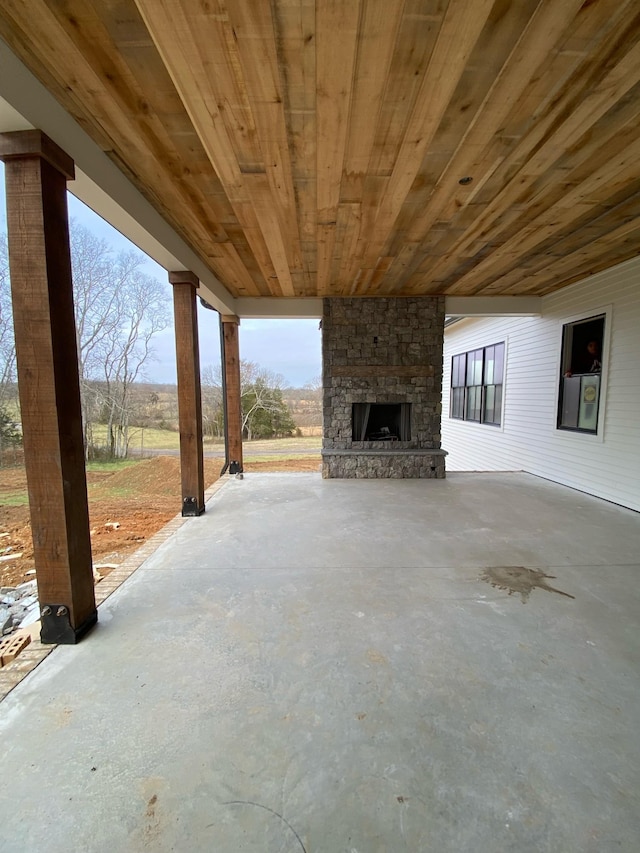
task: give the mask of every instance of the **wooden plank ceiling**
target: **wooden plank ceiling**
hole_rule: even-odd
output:
[[[398,295],[541,295],[640,253],[640,3],[636,0],[225,0],[1,0],[0,35],[197,252],[234,296]]]

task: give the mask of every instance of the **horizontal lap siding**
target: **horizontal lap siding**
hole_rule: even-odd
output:
[[[524,470],[640,511],[640,258],[613,268],[543,299],[543,314],[536,318],[497,318],[465,319],[446,330],[443,393],[442,448],[448,451],[447,466],[448,471],[489,471]],[[556,430],[557,389],[559,378],[562,325],[578,316],[600,312],[610,307],[610,348],[603,356],[608,366],[603,437]],[[505,340],[507,346],[502,429],[449,419],[450,368],[453,355],[496,343]]]

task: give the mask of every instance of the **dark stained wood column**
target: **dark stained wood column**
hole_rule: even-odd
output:
[[[97,620],[92,565],[71,271],[66,191],[66,182],[74,176],[74,162],[40,130],[0,134],[0,158],[5,162],[9,254],[22,426],[37,583],[42,617],[41,639],[45,643],[76,643]]]
[[[222,315],[222,325],[224,340],[224,350],[225,356],[223,368],[225,375],[227,427],[227,436],[230,473],[238,473],[243,471],[242,422],[239,342],[238,328],[240,323],[239,318],[233,315]]]
[[[199,516],[205,511],[204,490],[203,443],[202,413],[196,294],[198,279],[193,273],[186,271],[169,272],[169,280],[173,287],[178,392],[182,496],[182,516]]]

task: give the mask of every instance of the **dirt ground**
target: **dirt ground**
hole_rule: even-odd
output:
[[[170,456],[159,456],[113,472],[87,472],[89,496],[90,522],[93,562],[102,576],[107,576],[111,566],[119,565],[133,551],[168,522],[179,511],[181,490],[179,458]],[[26,478],[23,466],[0,469],[0,556],[22,555],[8,560],[0,560],[0,586],[15,586],[34,577],[34,565],[28,505],[8,506],[2,499],[26,492]],[[320,457],[303,457],[272,462],[255,462],[244,465],[248,475],[253,471],[319,471]],[[205,485],[209,486],[217,480],[221,466],[221,459],[205,459]]]

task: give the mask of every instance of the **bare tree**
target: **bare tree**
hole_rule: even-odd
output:
[[[208,364],[201,372],[201,391],[203,426],[204,434],[212,438],[222,437],[224,428],[223,414],[222,381],[220,365],[216,368]]]
[[[17,394],[15,349],[7,242],[6,234],[0,234],[0,467],[5,461],[5,450],[21,444],[22,436],[16,422],[16,411],[19,407]]]
[[[128,450],[131,393],[131,385],[143,377],[145,366],[153,356],[152,339],[156,333],[167,327],[170,321],[167,296],[159,282],[143,272],[144,256],[134,251],[115,253],[106,241],[97,237],[84,227],[71,221],[71,248],[81,391],[87,453],[92,449],[92,425],[98,417],[107,423],[107,439],[109,455],[113,457],[125,456]]]
[[[15,350],[12,311],[8,254],[6,234],[0,234],[0,410],[4,408],[14,397],[16,376],[15,369]]]
[[[322,395],[323,385],[323,380],[321,375],[317,375],[311,379],[306,382],[303,387],[304,390],[309,392],[311,395],[318,396]]]
[[[80,383],[86,452],[90,455],[94,443],[92,435],[93,424],[99,419],[106,422],[108,450],[112,457],[125,456],[128,448],[131,384],[142,378],[145,366],[153,356],[152,339],[155,334],[167,327],[170,321],[167,295],[158,281],[144,272],[145,256],[135,251],[115,253],[108,243],[72,220],[70,226],[72,269]],[[6,235],[0,235],[0,409],[5,407],[15,389],[15,352]]]
[[[256,363],[241,359],[240,364],[240,375],[242,415],[242,432],[248,440],[258,437],[287,434],[291,433],[295,428],[290,411],[283,397],[284,379],[281,375],[262,367]],[[213,418],[221,426],[222,396],[222,371],[220,366],[214,367],[209,365],[202,371],[203,399],[203,417]]]
[[[281,375],[264,368],[253,362],[241,360],[242,429],[249,441],[259,432],[264,432],[266,426],[273,422],[273,418],[289,412],[283,400],[282,390],[284,386],[284,379]],[[265,415],[272,416],[265,419]]]

